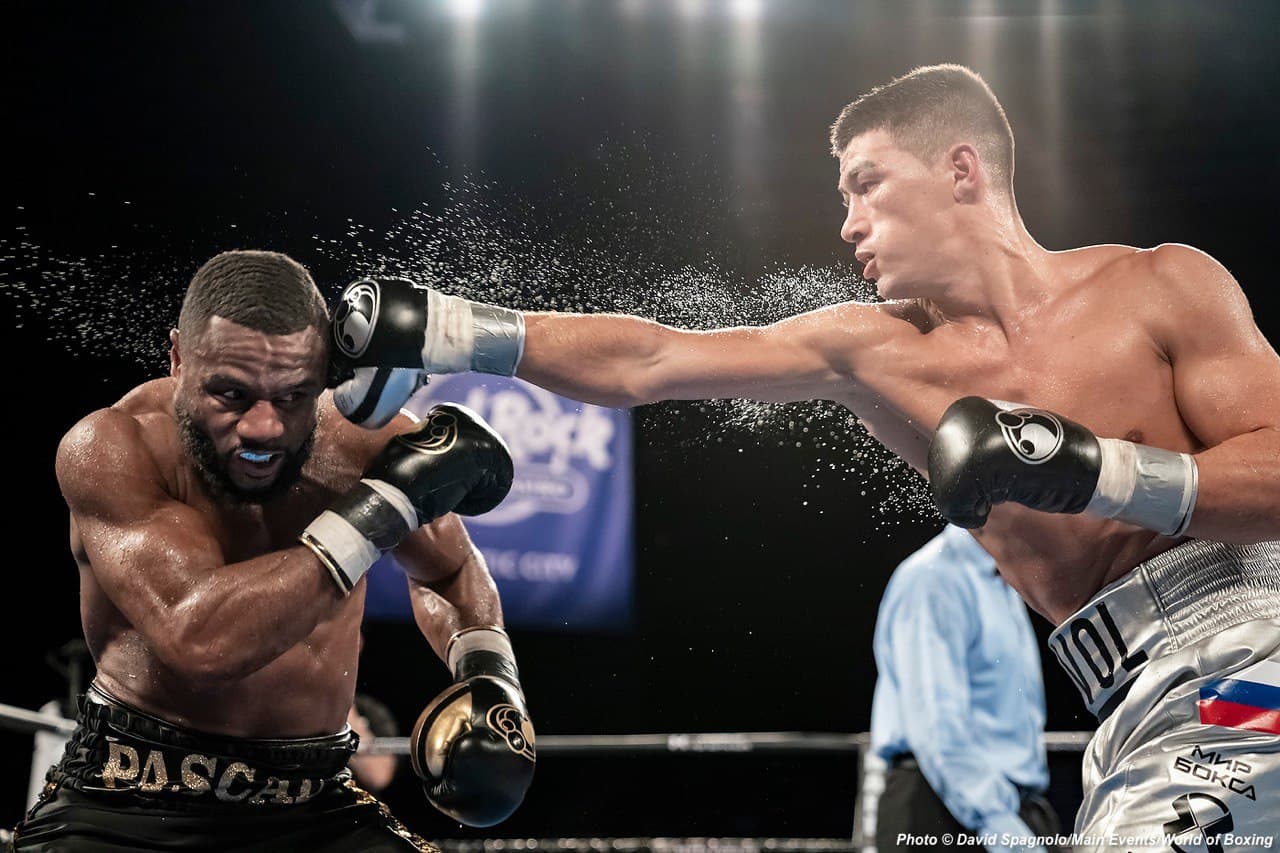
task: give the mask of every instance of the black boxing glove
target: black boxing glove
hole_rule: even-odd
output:
[[[458,298],[396,278],[366,278],[352,283],[345,289],[333,314],[331,325],[331,384],[336,386],[334,398],[339,410],[352,421],[369,427],[378,425],[356,409],[368,397],[367,389],[359,388],[358,368],[410,368],[432,374],[472,371],[513,376],[524,348],[524,320],[519,312]]]
[[[945,519],[964,528],[982,527],[993,505],[1009,500],[1043,512],[1064,513],[1085,512],[1116,519],[1169,535],[1180,535],[1191,521],[1198,481],[1193,457],[1118,439],[1099,438],[1082,425],[1045,410],[971,396],[956,401],[944,412],[928,452],[929,477],[935,501]]]
[[[446,403],[432,408],[424,419],[411,430],[393,437],[366,471],[362,480],[307,526],[298,539],[318,555],[346,595],[381,554],[399,544],[414,529],[450,512],[476,516],[492,509],[504,499],[510,488],[513,475],[512,459],[504,442],[477,414],[462,406]]]
[[[477,827],[489,827],[509,817],[521,803],[532,780],[535,764],[535,735],[524,702],[510,641],[503,630],[494,626],[466,629],[452,637],[446,655],[456,682],[428,705],[417,721],[410,739],[411,766],[423,781],[424,793],[437,809],[464,824]]]

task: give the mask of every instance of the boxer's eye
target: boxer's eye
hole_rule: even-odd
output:
[[[275,403],[282,406],[291,406],[296,404],[303,399],[305,395],[300,391],[293,391],[276,398]]]

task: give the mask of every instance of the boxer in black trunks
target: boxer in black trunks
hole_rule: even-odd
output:
[[[415,618],[429,644],[452,666],[456,683],[427,709],[415,733],[415,762],[435,806],[463,822],[488,826],[513,812],[532,778],[533,740],[495,585],[456,515],[484,513],[503,499],[513,476],[507,448],[482,420],[462,407],[440,406],[418,425],[402,414],[380,431],[361,430],[336,414],[327,390],[329,314],[308,272],[293,260],[271,252],[239,251],[218,255],[195,273],[171,338],[171,377],[146,383],[74,426],[58,447],[57,476],[70,510],[71,546],[80,569],[82,622],[98,670],[63,760],[50,771],[45,792],[15,832],[15,850],[403,850],[432,848],[393,820],[383,805],[351,783],[346,764],[358,740],[346,723],[355,688],[365,569],[392,548],[408,577]]]

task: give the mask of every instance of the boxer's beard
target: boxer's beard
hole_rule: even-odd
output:
[[[243,489],[231,479],[223,458],[218,452],[212,439],[181,406],[175,406],[180,441],[206,488],[214,498],[237,504],[265,504],[286,493],[300,478],[301,472],[313,449],[315,434],[314,424],[299,449],[285,452],[280,471],[269,485],[256,489]]]

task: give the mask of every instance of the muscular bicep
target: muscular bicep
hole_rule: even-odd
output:
[[[153,459],[143,446],[131,417],[103,411],[78,424],[64,439],[58,451],[57,474],[78,538],[96,582],[131,624],[149,638],[165,637],[195,584],[223,562],[223,554],[204,517],[167,494]]]
[[[1268,428],[1280,428],[1280,359],[1256,325],[1243,292],[1227,270],[1208,256],[1182,245],[1157,248],[1164,256],[1155,261],[1172,297],[1162,330],[1164,346],[1172,366],[1176,401],[1181,417],[1203,445],[1210,448],[1238,435]]]

